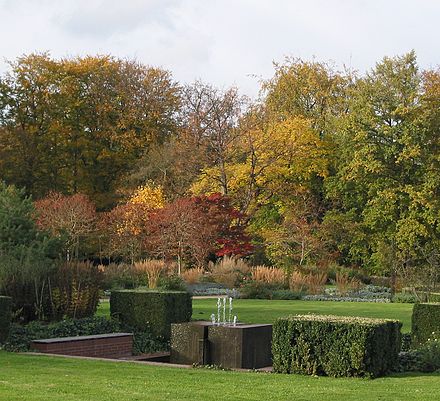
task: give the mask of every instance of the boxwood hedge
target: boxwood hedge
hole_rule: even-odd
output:
[[[412,317],[412,346],[417,347],[427,342],[428,338],[440,337],[440,303],[419,303],[414,305]]]
[[[171,329],[171,323],[177,323],[186,322],[191,319],[192,311],[192,299],[190,294],[186,292],[178,291],[124,290],[111,291],[110,304],[110,310],[112,317],[118,318],[123,325],[137,331],[146,332],[150,332],[158,338],[170,339]]]
[[[6,340],[8,336],[11,322],[11,318],[12,298],[4,296],[0,296],[0,343]]]
[[[295,373],[317,375],[326,375],[336,377],[346,376],[365,377],[376,377],[384,375],[393,370],[397,365],[401,343],[400,322],[389,320],[319,315],[296,315],[276,320],[273,329],[272,351],[274,371],[280,373]]]

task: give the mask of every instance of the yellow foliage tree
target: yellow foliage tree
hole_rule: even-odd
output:
[[[261,205],[274,194],[280,199],[292,193],[292,188],[303,185],[314,175],[323,176],[327,175],[329,144],[324,140],[320,138],[316,131],[312,129],[310,121],[299,117],[292,117],[281,121],[271,122],[245,130],[242,134],[234,150],[236,153],[235,162],[228,164],[225,169],[228,177],[228,185],[231,197],[240,204],[240,208],[244,211],[248,211],[254,205]],[[219,172],[216,167],[208,167],[203,170],[197,181],[193,185],[191,190],[195,193],[208,193],[219,192],[220,188]]]
[[[161,186],[154,186],[154,184],[145,184],[147,185],[140,186],[136,189],[129,199],[128,203],[135,205],[143,205],[147,209],[151,210],[163,208],[165,203],[164,199],[163,190]]]

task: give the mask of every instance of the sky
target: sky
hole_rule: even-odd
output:
[[[0,73],[8,70],[7,60],[12,60],[24,54],[47,51],[55,58],[84,55],[109,54],[122,58],[135,59],[145,64],[170,70],[176,80],[187,83],[200,79],[224,89],[236,85],[242,93],[252,97],[257,96],[261,80],[273,76],[273,61],[281,62],[287,57],[330,62],[339,70],[346,66],[362,73],[370,69],[385,56],[400,55],[414,49],[421,68],[436,68],[440,63],[439,19],[440,15],[440,0],[207,0],[0,0]]]

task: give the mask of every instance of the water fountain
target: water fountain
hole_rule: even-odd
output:
[[[242,368],[255,369],[271,365],[271,348],[272,324],[238,324],[237,316],[233,314],[233,298],[224,298],[218,298],[216,304],[217,308],[216,313],[210,314],[210,321],[194,321],[187,323],[172,324],[171,347],[171,363],[218,365],[227,368]]]
[[[217,319],[214,313],[211,314],[211,321],[212,325],[223,326],[231,325],[236,326],[237,322],[237,316],[232,316],[233,308],[233,298],[229,297],[227,302],[227,298],[223,298],[219,297],[217,300]],[[228,312],[228,318],[226,318],[226,309],[227,303],[229,303]]]

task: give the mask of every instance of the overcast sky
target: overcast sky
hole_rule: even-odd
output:
[[[0,72],[8,69],[4,59],[11,60],[23,54],[38,51],[48,51],[55,57],[95,54],[111,54],[119,57],[134,58],[146,64],[162,67],[172,71],[175,79],[185,82],[201,79],[223,88],[233,85],[238,86],[242,93],[254,96],[258,93],[258,78],[269,78],[273,72],[272,61],[282,61],[285,55],[332,62],[339,68],[345,65],[363,71],[369,69],[385,55],[391,56],[415,50],[421,67],[428,68],[440,66],[440,0],[216,0],[0,0],[0,57]]]

